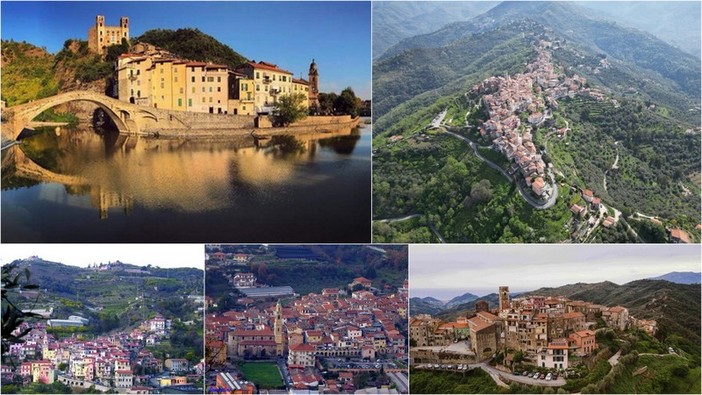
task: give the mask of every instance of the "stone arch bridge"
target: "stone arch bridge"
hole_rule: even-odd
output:
[[[247,126],[250,124],[253,128],[253,117],[216,114],[208,114],[166,110],[142,106],[125,102],[91,91],[71,91],[20,105],[4,108],[2,112],[2,135],[3,141],[11,141],[16,140],[22,130],[28,126],[31,120],[44,111],[61,104],[76,101],[85,101],[93,103],[105,111],[115,124],[121,134],[147,134],[151,132],[166,129],[183,129],[217,127]]]

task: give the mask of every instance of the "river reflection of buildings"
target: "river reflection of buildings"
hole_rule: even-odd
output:
[[[236,202],[239,193],[246,193],[293,182],[299,185],[318,182],[335,176],[327,174],[309,174],[305,177],[299,176],[299,170],[304,164],[319,160],[319,147],[326,147],[340,155],[350,153],[360,137],[357,131],[348,129],[330,133],[309,133],[296,136],[273,136],[265,141],[256,141],[252,136],[217,141],[149,139],[123,135],[111,140],[108,147],[104,138],[87,131],[65,138],[58,136],[55,149],[72,154],[56,155],[55,167],[44,172],[34,172],[36,180],[51,183],[41,185],[39,199],[76,207],[97,207],[101,219],[107,219],[110,209],[121,208],[126,215],[132,213],[135,204],[152,209],[173,209],[186,212],[202,212],[225,208]],[[82,181],[66,185],[57,184],[68,174]]]

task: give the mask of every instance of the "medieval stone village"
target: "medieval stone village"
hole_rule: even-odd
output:
[[[485,370],[500,383],[515,381],[524,384],[555,387],[564,385],[568,372],[572,372],[569,365],[576,363],[576,359],[589,356],[598,349],[594,328],[598,325],[598,321],[606,327],[621,331],[630,328],[640,329],[652,336],[656,334],[657,324],[655,320],[636,319],[624,306],[609,307],[579,300],[570,300],[563,296],[527,296],[511,298],[508,285],[498,288],[499,306],[495,309],[490,309],[486,300],[476,301],[474,313],[447,323],[424,313],[410,318],[411,347],[410,352],[411,363],[418,369],[436,369],[452,371],[463,371],[476,368]],[[501,365],[491,366],[485,362],[492,360],[499,352],[504,355]],[[523,366],[527,370],[517,369],[516,364]]]

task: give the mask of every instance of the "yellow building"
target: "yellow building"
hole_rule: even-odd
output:
[[[121,55],[117,62],[117,95],[120,100],[140,105],[169,110],[204,112],[224,114],[228,112],[229,86],[229,72],[226,65],[218,65],[201,62],[191,62],[175,58],[165,51],[159,51],[152,53],[129,53]]]
[[[250,79],[254,79],[254,104],[256,112],[271,112],[280,96],[293,93],[293,74],[286,70],[280,68],[274,64],[261,61],[257,63],[250,61],[239,67],[236,71],[245,75]]]
[[[292,91],[293,94],[302,93],[306,99],[303,102],[303,104],[306,109],[309,108],[310,101],[309,99],[309,89],[310,83],[303,79],[297,79],[293,78]]]
[[[151,95],[153,107],[158,108],[172,110],[186,111],[187,96],[186,95],[186,62],[174,59],[159,59],[154,61],[150,70],[152,91]]]
[[[254,84],[254,80],[243,74],[230,71],[229,74],[229,91],[230,97],[228,103],[228,113],[236,115],[255,115]]]
[[[120,22],[119,26],[107,26],[105,23],[105,17],[102,15],[97,15],[95,19],[95,24],[89,28],[88,35],[88,41],[89,49],[93,52],[103,55],[106,53],[106,49],[111,45],[120,45],[123,39],[129,40],[129,18],[124,16],[120,18]]]
[[[121,55],[117,61],[117,96],[119,100],[145,106],[151,106],[151,79],[149,76],[153,61],[151,57],[128,53]]]
[[[222,114],[228,112],[229,86],[229,74],[227,65],[218,65],[201,62],[189,62],[185,64],[186,70],[187,111],[215,113]]]

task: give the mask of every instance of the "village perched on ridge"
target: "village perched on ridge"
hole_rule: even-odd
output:
[[[563,296],[545,296],[531,295],[512,298],[508,286],[501,286],[498,290],[498,307],[490,309],[487,300],[476,300],[474,312],[450,322],[445,322],[428,314],[420,314],[410,318],[410,359],[412,366],[418,369],[432,369],[460,371],[478,368],[486,371],[501,382],[516,382],[521,384],[556,387],[564,385],[573,363],[579,364],[575,358],[590,357],[598,348],[595,329],[605,327],[620,331],[630,328],[638,328],[653,337],[658,329],[656,320],[637,319],[623,306],[610,307],[580,300],[572,300]],[[493,366],[487,363],[499,355],[501,361]]]

